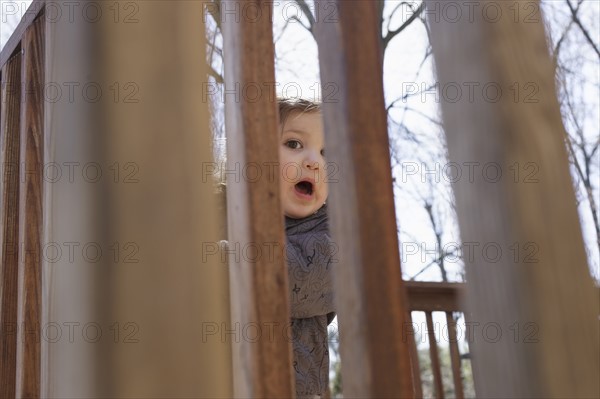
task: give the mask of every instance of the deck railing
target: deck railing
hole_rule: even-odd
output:
[[[19,259],[17,255],[20,249],[13,246],[21,240],[17,237],[20,218],[26,217],[38,233],[41,222],[41,202],[36,207],[28,209],[25,201],[29,198],[26,192],[19,193],[19,181],[21,173],[19,166],[23,161],[21,147],[33,142],[19,132],[38,135],[34,142],[40,142],[43,109],[43,101],[22,101],[21,96],[27,94],[29,99],[43,85],[43,46],[44,42],[42,24],[44,1],[36,1],[9,40],[1,53],[2,106],[0,132],[2,151],[3,179],[0,185],[2,216],[2,263],[1,272],[2,296],[0,304],[0,313],[3,329],[2,344],[0,348],[0,373],[2,377],[1,392],[3,398],[17,395],[39,396],[40,382],[40,341],[30,341],[31,335],[17,336],[28,332],[22,329],[15,329],[15,334],[8,334],[7,326],[16,326],[23,323],[26,314],[17,314],[19,297],[24,301],[27,292],[35,294],[36,301],[27,301],[24,310],[35,316],[37,320],[27,320],[30,325],[40,325],[40,258],[31,258],[29,268],[22,267],[22,280],[18,279]],[[432,311],[445,311],[449,322],[453,324],[452,313],[461,311],[459,298],[464,288],[462,284],[406,282],[408,301],[411,311],[425,311],[428,327],[432,322]],[[442,392],[441,372],[435,337],[429,334],[430,349],[436,392]],[[460,364],[458,357],[458,347],[455,340],[450,342],[455,386],[457,397],[461,397]],[[413,338],[411,348],[417,398],[422,396],[418,357]],[[30,179],[36,176],[29,173],[24,178]],[[24,214],[20,214],[18,209],[29,210]],[[40,158],[33,163],[44,164]],[[22,224],[21,229],[28,228],[28,224]],[[40,201],[39,186],[36,197]],[[26,62],[26,68],[22,69],[22,62]],[[31,237],[39,242],[40,237]],[[22,128],[22,123],[30,128]],[[27,346],[21,346],[25,342],[29,342]],[[18,345],[21,353],[18,357]],[[24,82],[29,82],[26,88]]]
[[[409,310],[411,314],[411,322],[413,329],[407,328],[403,330],[403,338],[411,339],[411,358],[416,398],[423,398],[423,385],[416,342],[417,332],[426,333],[429,346],[429,353],[435,396],[437,398],[444,398],[444,388],[438,343],[447,339],[450,355],[451,370],[453,378],[453,390],[456,398],[464,398],[462,361],[468,361],[468,355],[460,355],[459,340],[457,336],[455,315],[459,313],[464,314],[463,304],[465,287],[465,283],[418,282],[414,281],[405,281],[407,293]],[[446,325],[444,326],[447,330],[447,337],[443,338],[442,333],[436,338],[433,317],[433,312],[444,312]],[[412,317],[413,312],[424,312],[426,323],[423,327],[414,324]],[[410,332],[410,337],[406,334]]]

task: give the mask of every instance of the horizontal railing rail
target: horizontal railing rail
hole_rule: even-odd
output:
[[[19,23],[9,38],[0,52],[0,68],[4,67],[7,62],[21,47],[21,41],[27,29],[43,12],[47,0],[33,0],[26,10],[17,9],[17,13],[18,11],[22,17]]]

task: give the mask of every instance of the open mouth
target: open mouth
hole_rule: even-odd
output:
[[[301,181],[295,185],[295,190],[300,194],[308,196],[312,196],[313,192],[314,192],[314,188],[312,183],[308,181]]]

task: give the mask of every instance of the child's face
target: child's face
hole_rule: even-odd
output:
[[[324,136],[321,112],[312,112],[310,113],[295,113],[289,116],[283,126],[280,144],[280,160],[281,194],[283,209],[286,216],[297,219],[306,217],[314,213],[324,205],[328,195],[326,180],[324,150]]]

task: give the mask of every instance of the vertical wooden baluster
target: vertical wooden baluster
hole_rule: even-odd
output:
[[[382,79],[382,56],[375,1],[317,1],[316,5],[319,18],[314,28],[318,43],[323,93],[323,109],[328,161],[337,172],[330,177],[330,209],[332,237],[339,250],[335,287],[341,334],[340,347],[344,380],[344,394],[350,397],[406,398],[414,396],[410,357],[410,346],[407,340],[398,339],[398,333],[407,321],[407,313],[399,259],[397,230],[393,196],[388,138]]]
[[[44,103],[43,96],[44,74],[44,19],[39,17],[27,29],[22,40],[23,57],[22,68],[22,91],[23,107],[21,111],[21,156],[22,166],[20,170],[19,241],[23,247],[22,256],[19,260],[19,276],[18,311],[19,337],[17,345],[16,397],[36,398],[40,396],[41,287],[42,231],[42,202],[43,140]]]
[[[269,176],[267,165],[277,165],[279,136],[277,125],[278,118],[274,87],[262,82],[274,82],[274,52],[271,20],[266,14],[271,12],[272,3],[256,0],[241,1],[223,1],[221,11],[224,19],[225,91],[239,93],[226,95],[226,127],[229,170],[245,170],[245,166],[251,164],[261,169],[260,176]],[[275,398],[293,396],[293,384],[291,343],[282,331],[290,322],[287,275],[282,251],[275,251],[273,258],[261,257],[257,262],[251,262],[243,256],[237,261],[230,256],[232,308],[232,322],[243,328],[251,323],[275,326],[274,339],[262,339],[254,343],[244,340],[234,343],[234,391],[236,396]],[[284,248],[283,215],[280,202],[279,178],[277,174],[271,178],[262,178],[252,182],[240,176],[229,179],[227,186],[229,244],[231,248],[246,248],[248,244],[277,243],[277,248]],[[262,92],[258,99],[248,100],[243,95],[249,85],[260,85]],[[243,11],[250,9],[261,9],[264,15],[256,21],[248,19]]]
[[[21,56],[19,52],[2,67],[0,126],[1,153],[0,158],[0,243],[1,247],[0,276],[0,333],[2,337],[0,342],[0,397],[5,398],[15,397],[16,370],[17,322],[18,268],[19,234],[18,230],[19,194],[20,131],[21,81]]]
[[[451,364],[453,376],[455,392],[455,398],[460,399],[464,397],[462,381],[461,366],[460,355],[457,338],[456,327],[456,323],[452,316],[452,312],[446,312],[446,318],[448,331],[450,355],[451,357]]]
[[[444,399],[444,393],[443,386],[440,363],[436,339],[431,311],[425,312],[426,316],[426,320],[428,332],[429,343],[431,364],[434,381],[435,394],[436,398],[440,399]]]
[[[474,353],[472,342],[473,343],[475,338],[474,336],[472,316],[468,311],[464,311],[463,313],[465,320],[465,339],[467,343],[468,349],[468,361],[470,362],[473,388],[476,394],[478,393],[477,386],[478,380],[475,378],[474,371],[476,360],[476,356]]]
[[[411,326],[410,328],[413,329],[411,332],[413,334],[408,334],[407,339],[411,339],[409,343],[410,347],[411,364],[413,376],[413,381],[414,397],[418,399],[423,398],[422,387],[422,383],[420,365],[419,357],[418,348],[416,341],[415,342],[416,336],[412,324],[413,323],[412,318],[411,311],[408,314],[408,320]],[[404,328],[402,332],[406,331]]]

